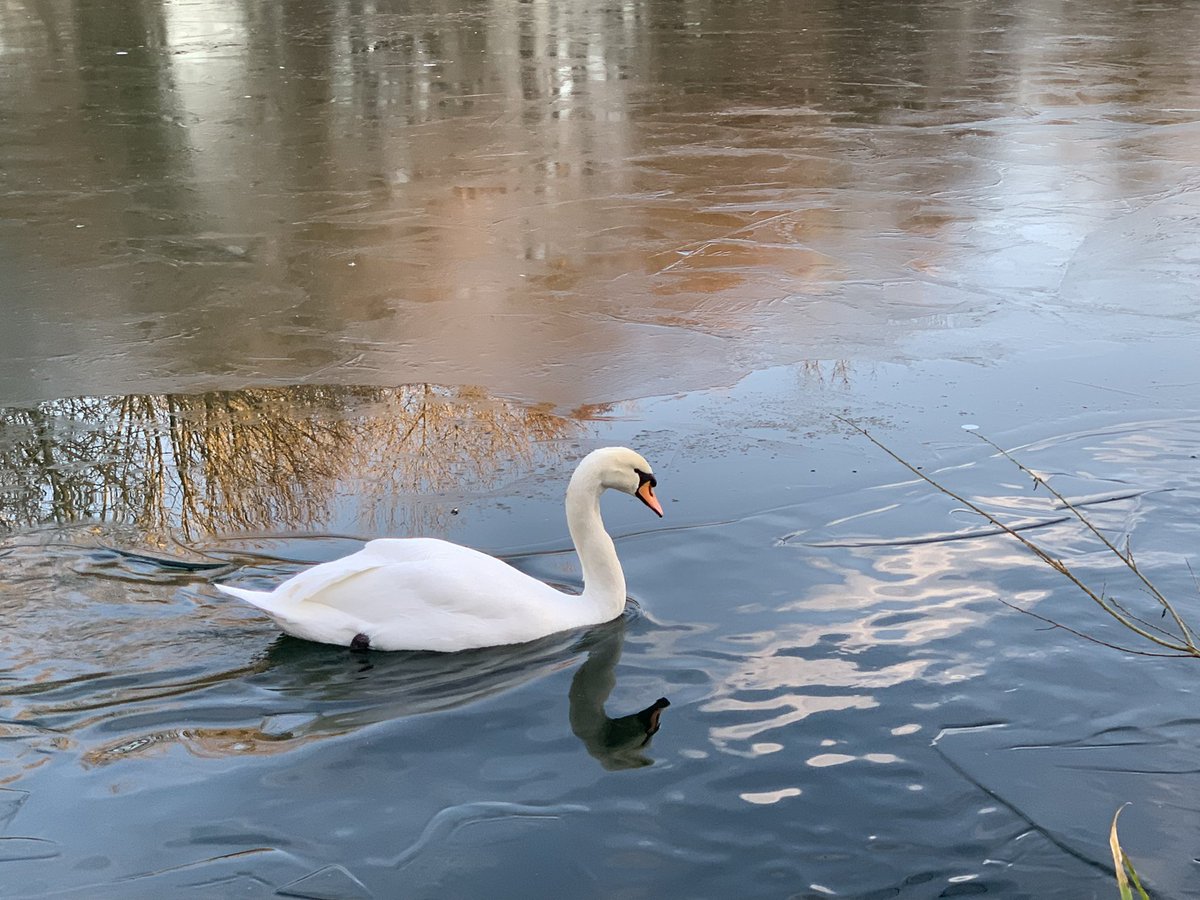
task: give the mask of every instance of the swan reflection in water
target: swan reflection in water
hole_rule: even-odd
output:
[[[178,743],[201,757],[280,753],[375,724],[463,706],[506,691],[570,666],[584,650],[587,656],[572,679],[568,695],[570,728],[591,755],[609,770],[643,767],[654,762],[645,753],[668,702],[664,697],[639,712],[611,719],[604,706],[614,687],[630,613],[586,632],[560,634],[526,644],[451,653],[354,651],[314,644],[286,636],[278,638],[254,667],[233,671],[221,687],[235,692],[234,706],[205,696],[214,686],[210,675],[186,711],[192,723],[227,722],[235,716],[245,719],[247,704],[264,717],[255,726],[205,726],[171,727],[167,720],[179,721],[181,708],[162,711],[158,728],[149,733],[126,733],[121,740],[85,753],[87,764],[106,764]],[[125,706],[125,714],[144,723],[139,702]],[[120,713],[108,726],[120,729]]]
[[[572,731],[583,743],[589,754],[610,770],[644,767],[654,762],[644,752],[654,734],[659,730],[663,710],[671,704],[663,696],[641,711],[614,719],[607,715],[605,704],[615,685],[615,669],[623,648],[625,624],[623,619],[607,634],[600,634],[589,649],[587,657],[573,677],[569,692],[569,718]]]

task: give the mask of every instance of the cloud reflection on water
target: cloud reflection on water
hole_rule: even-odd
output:
[[[769,742],[774,753],[797,723],[830,711],[875,709],[890,689],[919,682],[947,687],[984,675],[988,666],[969,646],[949,652],[958,635],[983,632],[990,618],[1003,612],[995,598],[1018,599],[1005,572],[1027,573],[1034,566],[1000,536],[935,540],[912,539],[912,524],[930,522],[928,516],[913,516],[911,504],[925,505],[927,490],[902,482],[849,497],[841,494],[826,501],[836,513],[825,525],[814,524],[805,536],[819,538],[811,544],[779,543],[778,549],[791,555],[788,564],[808,566],[810,583],[801,597],[779,602],[771,612],[772,628],[742,636],[753,648],[721,676],[704,709],[718,721],[709,728],[710,741],[723,751],[751,757],[760,755],[758,744]],[[875,747],[848,758],[887,763]],[[874,539],[862,548],[845,538],[867,534]],[[806,505],[802,514],[811,521],[822,512]],[[944,505],[928,512],[935,517],[953,513]],[[1020,599],[1038,596],[1026,581]],[[833,554],[826,547],[846,548]]]
[[[997,600],[1034,607],[1076,627],[1119,641],[1127,638],[1077,590],[1006,535],[976,528],[977,517],[960,517],[957,503],[919,481],[908,480],[824,499],[825,508],[806,507],[778,511],[784,527],[796,517],[806,522],[805,530],[788,533],[778,546],[810,570],[810,582],[801,596],[775,605],[770,628],[738,635],[741,660],[725,669],[704,709],[719,723],[709,726],[710,740],[723,751],[754,757],[764,740],[775,754],[793,725],[827,711],[876,708],[887,690],[915,681],[947,687],[987,675],[998,650],[992,618],[1012,615]],[[1079,498],[1085,515],[1123,547],[1121,536],[1135,532],[1138,562],[1162,584],[1188,593],[1186,555],[1195,546],[1195,529],[1185,511],[1200,494],[1200,470],[1186,462],[1195,455],[1197,421],[1184,419],[1107,425],[1038,440],[1013,451],[1026,464],[1043,469],[1065,496]],[[971,443],[952,452],[968,458],[938,469],[934,475],[1010,521],[1042,520],[1028,535],[1070,564],[1086,580],[1156,621],[1161,610],[1080,523],[1063,513],[1044,491],[1036,491],[1010,463]],[[888,761],[878,754],[853,752],[852,760]],[[1042,627],[1030,620],[1027,641],[1039,641]]]

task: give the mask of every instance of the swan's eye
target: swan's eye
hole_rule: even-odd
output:
[[[635,473],[639,476],[639,488],[648,482],[652,488],[657,486],[657,481],[654,475],[644,472],[639,469],[634,469]]]

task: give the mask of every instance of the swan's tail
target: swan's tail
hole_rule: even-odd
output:
[[[257,591],[229,586],[222,584],[213,584],[219,591],[244,601],[266,612],[270,613],[275,611],[271,602],[272,592],[266,591]]]
[[[307,640],[344,646],[358,646],[354,643],[362,636],[369,635],[370,629],[367,624],[338,610],[318,604],[297,604],[279,591],[257,591],[218,584],[213,584],[218,590],[252,605],[270,617],[278,627],[288,634]]]

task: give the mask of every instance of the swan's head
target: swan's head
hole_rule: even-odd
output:
[[[575,477],[591,477],[603,488],[611,488],[637,497],[661,518],[665,514],[654,492],[657,482],[648,462],[639,454],[631,449],[620,447],[611,447],[592,451],[578,466]]]

